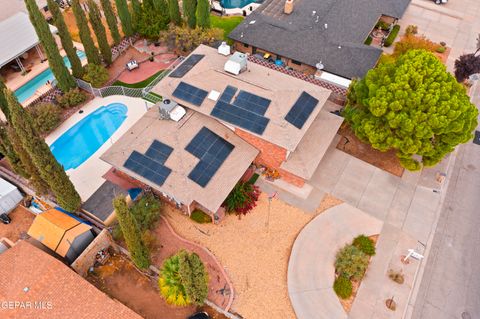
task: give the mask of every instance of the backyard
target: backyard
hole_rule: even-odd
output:
[[[224,32],[224,39],[229,41],[230,42],[231,41],[227,39],[228,34],[238,25],[242,22],[244,18],[241,16],[221,17],[216,15],[212,15],[210,16],[211,26],[213,28],[218,28],[223,30]]]

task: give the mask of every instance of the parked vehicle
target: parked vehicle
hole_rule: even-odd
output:
[[[210,315],[209,317],[208,313],[204,312],[198,312],[188,317],[188,319],[210,319]]]
[[[11,219],[10,218],[7,214],[3,213],[5,214],[0,214],[0,221],[4,224],[9,224],[11,223]]]

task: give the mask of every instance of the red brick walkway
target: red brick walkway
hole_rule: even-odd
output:
[[[154,61],[152,62],[148,60],[140,63],[139,68],[132,71],[125,70],[117,79],[123,82],[131,84],[135,83],[140,82],[150,77],[158,72],[167,68],[177,59],[177,55],[169,53],[164,53],[166,54],[161,54],[155,57]]]

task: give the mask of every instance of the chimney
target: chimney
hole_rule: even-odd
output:
[[[284,9],[284,13],[287,14],[291,14],[293,11],[294,3],[293,5],[293,0],[286,0],[285,2]]]

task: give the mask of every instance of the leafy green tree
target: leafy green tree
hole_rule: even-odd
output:
[[[142,18],[143,14],[143,9],[142,5],[139,0],[131,0],[131,11],[132,23],[134,30],[138,31],[138,27]],[[145,2],[144,5],[145,7]]]
[[[63,168],[57,161],[51,152],[49,147],[45,142],[38,134],[35,130],[29,114],[20,104],[14,95],[11,91],[5,90],[11,119],[11,124],[19,138],[23,147],[31,157],[32,161],[37,169],[42,180],[46,182],[56,198],[59,205],[68,211],[75,211],[80,207],[81,201],[79,196],[69,178],[66,174]]]
[[[161,7],[164,3],[166,8],[159,10],[155,7],[156,1],[155,3],[151,0],[147,0],[143,2],[142,13],[136,27],[136,31],[141,35],[147,38],[152,39],[158,39],[161,31],[167,29],[169,21],[168,10],[164,1],[161,0],[159,6]]]
[[[181,24],[181,18],[180,11],[179,7],[178,0],[168,0],[168,7],[170,19],[171,22],[178,26],[179,25]]]
[[[117,19],[113,10],[110,0],[100,0],[103,11],[114,43],[114,45],[118,45],[121,41],[121,37],[119,32]]]
[[[190,28],[195,28],[197,24],[196,17],[197,4],[197,0],[183,0],[183,10],[185,18],[186,18],[187,24]]]
[[[185,287],[185,291],[191,302],[199,306],[203,305],[208,293],[208,275],[204,265],[200,258],[197,254],[184,251],[180,251],[178,254],[179,258],[179,272],[183,286]]]
[[[176,254],[165,260],[161,269],[159,278],[158,282],[159,288],[161,294],[165,299],[167,303],[172,305],[179,306],[185,306],[190,304],[190,300],[187,295],[180,274],[180,265],[179,256],[180,255]]]
[[[122,233],[134,264],[141,269],[147,269],[150,265],[150,256],[149,251],[143,241],[139,227],[133,215],[126,202],[124,197],[120,196],[113,200],[113,204]]]
[[[71,64],[72,75],[77,78],[81,78],[83,75],[83,68],[80,60],[77,54],[69,31],[67,27],[62,13],[56,1],[52,0],[47,0],[48,7],[52,15],[53,23],[56,26],[62,45]]]
[[[101,19],[100,11],[97,5],[94,0],[88,0],[89,14],[89,19],[97,39],[97,40],[103,60],[109,66],[112,62],[112,53],[111,48],[108,41],[105,28]]]
[[[362,80],[352,82],[347,98],[347,103],[344,113],[346,119],[350,124],[357,137],[371,144],[373,148],[382,151],[394,149],[402,165],[410,170],[418,170],[423,165],[432,166],[438,163],[460,143],[464,143],[472,138],[472,131],[476,128],[478,111],[470,101],[463,86],[459,84],[451,74],[447,72],[445,67],[433,54],[423,50],[413,50],[406,53],[393,62],[380,63],[375,69],[370,70]]]
[[[104,66],[100,65],[92,64],[88,64],[85,68],[85,73],[83,79],[88,82],[94,87],[97,88],[101,87],[107,82],[109,78],[109,74],[107,70]]]
[[[209,28],[211,27],[210,18],[210,4],[209,0],[198,0],[197,2],[196,15],[196,20],[197,26],[204,29]]]
[[[132,25],[132,20],[128,7],[127,1],[125,0],[115,0],[118,15],[122,26],[122,30],[125,36],[128,37],[132,36],[134,32]]]
[[[87,19],[83,10],[80,5],[79,0],[72,0],[71,4],[75,18],[77,27],[78,27],[80,39],[84,47],[87,58],[89,64],[94,64],[101,65],[101,59],[97,49],[92,38],[88,24]]]
[[[35,29],[44,49],[51,69],[58,83],[58,87],[64,92],[76,87],[76,82],[65,65],[62,57],[60,54],[54,38],[50,30],[50,28],[44,17],[38,7],[35,0],[24,0],[29,13],[30,20]]]

